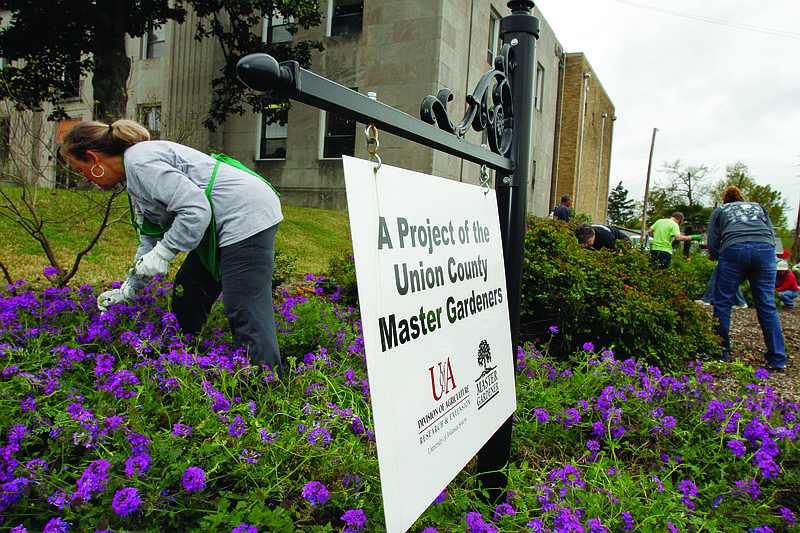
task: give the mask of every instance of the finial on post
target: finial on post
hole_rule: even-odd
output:
[[[265,92],[277,95],[287,95],[299,91],[297,74],[299,67],[296,62],[287,62],[280,64],[270,55],[261,53],[254,53],[241,58],[237,64],[236,70],[239,78],[247,87],[256,91]]]
[[[532,11],[535,5],[532,0],[509,0],[507,3],[507,7],[511,10],[513,14],[531,14]]]

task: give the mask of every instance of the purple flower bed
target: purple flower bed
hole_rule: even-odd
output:
[[[339,306],[332,295],[284,296],[275,304],[287,379],[282,390],[274,386],[272,375],[255,374],[242,353],[232,350],[225,317],[216,309],[207,328],[198,336],[182,335],[166,304],[171,286],[156,281],[132,303],[98,314],[93,287],[50,289],[35,295],[21,282],[0,292],[0,406],[5,414],[0,429],[0,525],[12,531],[159,531],[164,532],[381,531],[383,514],[360,322],[355,309]],[[517,353],[518,399],[507,499],[487,505],[475,483],[474,465],[468,465],[421,517],[412,531],[519,532],[691,531],[711,523],[720,531],[797,531],[797,406],[779,401],[770,388],[768,375],[741,370],[741,391],[737,397],[718,396],[709,369],[697,363],[683,373],[670,374],[585,344],[578,347],[571,366],[548,358],[546,346],[526,346]]]

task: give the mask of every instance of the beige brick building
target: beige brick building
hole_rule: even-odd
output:
[[[559,134],[557,142],[559,155],[552,194],[552,203],[557,204],[564,193],[573,196],[573,208],[578,212],[588,214],[596,224],[606,221],[610,170],[613,123],[615,119],[615,108],[591,66],[583,53],[566,53],[563,72],[562,95]]]
[[[195,22],[191,17],[182,25],[170,23],[128,43],[129,56],[134,59],[129,84],[128,115],[146,124],[155,135],[188,144],[202,150],[221,150],[262,174],[280,191],[283,204],[342,210],[347,209],[341,160],[341,153],[367,158],[363,126],[297,102],[288,113],[286,126],[266,125],[258,115],[233,116],[213,134],[201,127],[211,95],[210,84],[222,65],[221,54],[213,40],[197,43],[193,38]],[[449,108],[452,122],[461,121],[467,93],[471,93],[500,47],[500,19],[510,13],[503,0],[322,0],[324,20],[320,27],[298,33],[294,38],[322,40],[327,50],[313,55],[311,71],[364,94],[375,93],[378,100],[418,118],[422,99],[448,87],[455,94]],[[613,107],[593,71],[585,93],[582,72],[592,71],[582,54],[566,54],[537,7],[534,13],[540,20],[540,36],[537,47],[532,155],[534,162],[528,197],[529,213],[546,216],[564,192],[572,194],[579,210],[592,214],[598,222],[604,218],[608,190]],[[479,166],[385,133],[379,133],[382,162],[467,183],[478,183]],[[91,82],[82,79],[79,97],[64,102],[73,122],[91,119]],[[277,42],[291,37],[279,18],[272,18],[261,29],[265,39]],[[43,136],[53,148],[72,121],[54,126],[43,123]],[[479,144],[484,140],[481,133],[470,131],[466,140]],[[585,111],[581,126],[581,104]]]

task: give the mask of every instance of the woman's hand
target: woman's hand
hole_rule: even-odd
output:
[[[119,304],[127,300],[132,300],[135,295],[135,290],[125,281],[119,288],[104,292],[100,294],[97,300],[97,305],[99,310],[104,313],[109,310],[110,305],[114,305]]]
[[[150,277],[158,275],[163,275],[168,273],[170,265],[170,261],[176,257],[176,254],[170,251],[159,241],[152,250],[143,256],[135,266],[135,274],[139,276],[146,276]]]

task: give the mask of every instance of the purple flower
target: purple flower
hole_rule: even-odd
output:
[[[625,522],[625,526],[623,528],[624,531],[629,531],[633,530],[635,526],[635,522],[630,512],[624,510],[621,514]]]
[[[536,418],[538,423],[544,423],[548,421],[549,417],[549,416],[546,410],[540,408],[536,408],[534,411],[534,415]]]
[[[58,269],[54,267],[50,266],[51,267],[45,267],[44,270],[44,276],[46,277],[53,276],[58,274]]]
[[[584,342],[583,349],[585,351],[592,351],[595,349],[594,344],[590,342],[586,342],[585,344]]]
[[[65,533],[70,527],[69,523],[65,521],[60,518],[52,518],[46,525],[44,529],[43,533]]]
[[[10,533],[27,533],[27,531],[25,527],[21,523],[21,525],[11,528]]]
[[[445,489],[434,499],[433,503],[440,503],[444,501],[447,495],[446,489]]]
[[[248,463],[254,464],[258,464],[258,458],[262,456],[261,454],[250,449],[245,448],[241,453],[239,459]]]
[[[692,481],[688,480],[682,480],[679,485],[679,490],[683,493],[685,497],[694,497],[697,495],[698,491],[697,487]]]
[[[795,525],[795,521],[791,510],[787,508],[781,508],[780,510],[783,517],[783,518],[793,526]]]
[[[277,437],[277,434],[266,429],[261,429],[260,434],[262,442],[267,443],[274,443]]]
[[[146,453],[135,453],[126,460],[125,473],[130,477],[134,477],[134,475],[140,475],[140,476],[150,468],[151,460],[150,456]]]
[[[328,445],[331,441],[331,437],[330,433],[327,429],[323,428],[318,428],[311,431],[307,436],[309,443],[313,446],[319,445],[321,447]]]
[[[229,426],[229,432],[230,436],[236,437],[240,436],[244,434],[246,430],[246,426],[242,419],[238,415],[234,417],[233,422]]]
[[[680,531],[672,524],[671,519],[668,519],[667,524],[668,527],[672,533],[677,533]]]
[[[191,437],[192,428],[190,426],[178,423],[173,425],[172,436],[186,436]]]
[[[206,475],[202,469],[198,467],[190,467],[184,472],[183,479],[183,485],[186,490],[190,492],[196,492],[202,490],[207,486]]]
[[[556,334],[558,333],[558,327],[556,326],[550,326],[549,329],[551,333]]]
[[[341,518],[347,525],[350,528],[354,528],[357,530],[362,530],[367,521],[367,518],[363,510],[359,509],[349,510],[344,513]]]
[[[546,526],[544,521],[540,518],[536,518],[532,521],[530,521],[525,525],[534,533],[549,533],[550,531]]]
[[[429,527],[422,531],[422,533],[438,533],[438,531],[433,527]]]
[[[141,503],[142,501],[137,489],[128,487],[117,491],[112,501],[112,507],[117,514],[123,517],[128,515],[135,511]]]
[[[323,505],[329,500],[329,492],[325,486],[321,483],[316,481],[313,481],[306,484],[302,490],[302,495],[312,506],[318,504]]]
[[[490,522],[485,522],[481,513],[476,512],[472,512],[465,515],[464,520],[468,528],[467,533],[496,533],[497,531],[493,524]]]
[[[242,525],[233,528],[231,533],[257,533],[257,528],[254,526],[250,526],[245,523],[240,524]]]
[[[512,516],[516,514],[512,506],[506,503],[503,503],[496,507],[494,514],[494,519],[499,519],[507,514]]]
[[[105,490],[108,481],[108,476],[107,472],[111,466],[110,462],[103,459],[99,459],[94,461],[85,469],[77,483],[79,493],[84,499],[88,499],[91,493]]]

